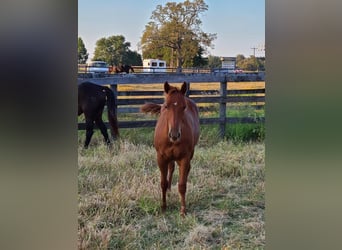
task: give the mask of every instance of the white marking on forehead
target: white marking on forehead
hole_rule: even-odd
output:
[[[177,106],[178,103],[176,102],[174,103],[172,104],[176,106]]]

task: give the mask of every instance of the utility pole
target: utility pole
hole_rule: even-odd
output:
[[[253,51],[253,53],[255,64],[258,72],[259,68],[258,61],[256,57],[255,56],[255,50],[258,48],[254,47],[250,49],[254,50]]]
[[[254,50],[253,51],[253,55],[255,58],[255,50],[258,48],[254,47],[250,49]]]

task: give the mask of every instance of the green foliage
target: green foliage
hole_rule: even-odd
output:
[[[221,57],[209,55],[208,58],[208,64],[209,68],[220,68],[222,64],[220,58]]]
[[[265,71],[265,57],[260,57],[262,58],[257,58],[258,66],[259,70],[264,71]]]
[[[236,60],[236,66],[241,69],[249,71],[254,71],[259,70],[264,71],[265,69],[265,58],[256,58],[255,56],[251,56],[248,58],[246,58],[242,55],[237,55]]]
[[[78,62],[79,64],[83,64],[86,63],[89,54],[87,52],[87,48],[86,50],[85,45],[81,37],[78,37]]]
[[[202,22],[198,15],[208,10],[208,5],[202,0],[197,0],[191,1],[187,0],[181,3],[169,2],[164,5],[166,6],[158,5],[152,13],[151,17],[152,21],[145,26],[145,30],[141,39],[141,44],[144,58],[161,58],[167,61],[168,65],[172,67],[176,66],[180,68],[185,66],[193,66],[196,55],[201,55],[200,50],[204,50],[212,45],[212,41],[216,38],[216,34],[211,34],[203,32],[200,27]]]
[[[124,64],[139,66],[142,66],[143,64],[141,55],[137,52],[135,51],[131,51],[129,50],[125,56],[124,60],[123,61]]]
[[[235,143],[253,141],[264,141],[265,137],[265,124],[261,122],[257,123],[247,124],[242,123],[230,124],[226,124],[224,138]],[[252,118],[257,121],[260,118],[265,116],[265,112],[264,109],[257,110],[251,106],[229,106],[227,109],[226,117],[248,117]],[[209,145],[213,143],[221,140],[219,128],[219,125],[215,124],[216,125],[201,125],[201,143]],[[219,117],[218,106],[211,106],[213,107],[208,107],[208,111],[201,113],[201,118],[210,118]]]
[[[236,57],[236,66],[240,68],[241,68],[240,65],[244,63],[242,62],[246,59],[244,55],[240,54],[239,53]]]
[[[132,45],[130,43],[125,41],[125,37],[121,35],[111,36],[107,38],[102,38],[97,41],[93,60],[99,60],[107,62],[110,65],[128,64],[131,65],[142,65],[142,60],[140,54],[133,52],[128,48]]]
[[[203,53],[206,51],[201,47],[199,47],[198,50],[197,54],[195,56],[192,60],[193,61],[189,62],[189,67],[193,66],[194,67],[202,67],[208,65],[208,59],[204,58],[203,57]],[[185,66],[187,66],[187,62],[185,62]]]
[[[263,141],[265,138],[265,125],[262,123],[258,124],[235,124],[227,125],[226,128],[226,137],[231,140],[235,142],[239,142],[244,141],[244,142],[249,141]]]
[[[239,142],[244,141],[242,142],[253,141],[264,141],[265,137],[265,124],[261,122],[254,123],[248,124],[250,123],[241,124],[243,123],[231,124],[226,124],[226,137],[227,138],[235,142]],[[252,107],[248,106],[244,106],[237,108],[233,109],[228,107],[228,112],[227,117],[248,117],[253,118],[256,122],[260,118],[265,116],[265,112],[264,109],[258,110]]]

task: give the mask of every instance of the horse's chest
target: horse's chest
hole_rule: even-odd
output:
[[[163,158],[170,160],[176,160],[184,158],[186,154],[186,150],[183,148],[176,145],[168,145],[170,146],[165,146],[158,148],[157,147],[157,151],[161,156],[162,154]]]
[[[176,147],[172,147],[170,148],[169,148],[168,152],[169,156],[176,158],[178,158],[182,157],[183,153],[180,149],[181,148]]]

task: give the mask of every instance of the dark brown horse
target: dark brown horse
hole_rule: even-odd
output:
[[[125,72],[125,73],[129,74],[130,71],[134,73],[134,70],[132,66],[124,64],[125,65],[113,66],[113,71],[116,73],[121,73]]]
[[[107,103],[108,114],[108,118],[110,126],[111,133],[114,139],[119,135],[118,129],[118,125],[117,116],[115,110],[115,99],[113,91],[109,87],[97,85],[90,82],[83,82],[78,87],[78,115],[84,114],[86,122],[86,139],[84,145],[85,148],[87,148],[90,142],[91,138],[93,134],[94,123],[98,126],[103,136],[106,143],[110,146],[110,140],[107,132],[107,128],[102,119],[102,115],[104,107]]]
[[[166,81],[164,85],[165,102],[161,105],[150,103],[145,104],[141,107],[141,111],[145,113],[160,114],[155,128],[154,141],[154,146],[157,152],[157,160],[161,174],[162,204],[162,211],[166,210],[166,193],[167,189],[171,190],[172,178],[176,161],[179,168],[179,176],[178,189],[181,201],[181,207],[180,212],[183,217],[186,213],[186,206],[185,199],[187,180],[190,169],[190,162],[194,154],[194,150],[199,138],[199,120],[198,109],[195,102],[185,96],[187,89],[185,81],[180,89],[169,85]]]

